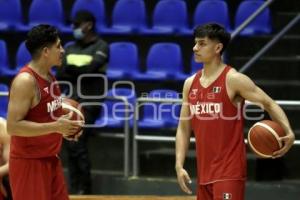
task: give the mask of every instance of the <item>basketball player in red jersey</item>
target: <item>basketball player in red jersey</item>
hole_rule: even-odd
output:
[[[193,130],[196,142],[198,183],[197,181],[197,200],[243,200],[244,196],[246,175],[246,154],[243,133],[244,122],[243,117],[243,110],[244,100],[248,100],[259,104],[268,112],[272,119],[280,124],[288,135],[280,139],[284,142],[284,147],[280,150],[274,153],[274,158],[282,156],[290,149],[293,144],[295,137],[284,112],[272,99],[252,82],[249,78],[222,62],[221,56],[230,40],[230,34],[226,32],[224,28],[217,24],[208,24],[198,27],[194,30],[195,44],[193,48],[196,62],[203,62],[204,67],[194,75],[186,79],[183,89],[183,102],[181,112],[181,116],[176,135],[176,169],[178,181],[181,188],[186,193],[191,194],[188,184],[191,180],[187,172],[184,168],[184,162],[190,140],[192,130]]]
[[[11,136],[11,143],[9,163],[10,183],[14,200],[69,200],[60,160],[57,155],[60,151],[63,136],[73,135],[84,123],[80,121],[70,121],[67,116],[62,116],[62,100],[59,87],[50,71],[53,66],[60,66],[62,61],[64,50],[61,45],[58,32],[53,26],[47,25],[39,25],[34,27],[29,31],[25,44],[31,55],[32,59],[29,64],[23,67],[13,80],[10,91],[10,95],[8,109],[7,130]]]

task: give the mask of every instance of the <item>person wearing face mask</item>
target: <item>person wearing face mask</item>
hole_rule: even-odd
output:
[[[94,16],[90,12],[83,10],[76,12],[73,21],[73,36],[75,41],[66,45],[62,68],[57,71],[57,79],[61,81],[68,81],[73,87],[63,87],[63,92],[71,96],[71,98],[83,104],[86,125],[93,125],[100,112],[99,106],[86,106],[86,103],[96,104],[100,101],[96,96],[102,95],[104,88],[104,80],[97,75],[105,75],[109,54],[108,44],[103,40],[98,37],[95,28],[96,21]],[[65,143],[68,155],[68,163],[70,186],[70,192],[74,194],[88,194],[92,193],[91,189],[92,185],[91,180],[91,166],[89,158],[87,144],[91,129],[92,128],[84,128],[82,136],[80,138],[77,142],[71,141],[66,141]],[[62,86],[66,86],[64,83]]]

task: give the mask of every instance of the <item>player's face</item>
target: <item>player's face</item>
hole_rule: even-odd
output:
[[[195,38],[195,44],[193,48],[195,61],[198,62],[202,62],[204,63],[209,62],[215,58],[216,56],[220,56],[220,52],[221,48],[220,48],[222,44],[215,40],[212,40],[207,37],[203,37],[205,38]]]
[[[51,61],[52,66],[60,66],[62,65],[62,61],[64,52],[64,50],[61,44],[61,40],[58,38],[56,42],[56,43],[49,47],[48,52],[48,58],[50,63]]]

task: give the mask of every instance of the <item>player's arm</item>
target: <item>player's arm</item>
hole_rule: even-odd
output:
[[[176,169],[181,168],[183,168],[184,163],[187,151],[189,146],[191,133],[191,126],[189,118],[190,116],[190,112],[188,102],[188,92],[191,84],[189,80],[187,79],[184,84],[183,93],[183,100],[180,114],[180,118],[179,123],[177,128],[176,139]]]
[[[1,166],[0,167],[0,177],[2,177],[8,174],[8,162],[10,145],[10,138],[8,134],[6,132],[6,121],[0,119],[0,140],[3,147],[2,158],[2,160],[5,164]]]
[[[274,157],[278,157],[282,156],[290,149],[294,142],[295,136],[291,128],[287,117],[282,108],[261,89],[253,83],[253,81],[247,76],[237,72],[229,73],[228,80],[228,84],[231,89],[238,95],[242,97],[247,100],[259,105],[262,109],[266,110],[272,119],[274,121],[280,124],[287,134],[288,135],[280,139],[284,142],[284,147],[278,151],[273,154]]]
[[[16,77],[11,86],[9,102],[8,108],[7,127],[8,134],[13,135],[28,137],[44,135],[48,134],[52,132],[57,132],[68,135],[76,132],[78,127],[81,126],[82,123],[77,122],[66,119],[61,118],[56,121],[47,123],[38,123],[30,121],[24,120],[25,117],[31,107],[32,107],[37,88],[34,78],[30,74],[26,73],[22,73]]]
[[[192,193],[190,189],[187,187],[186,183],[191,183],[191,180],[187,172],[183,169],[185,159],[189,146],[191,134],[190,112],[188,102],[188,94],[193,78],[191,77],[185,81],[183,91],[183,100],[181,109],[180,118],[177,130],[176,137],[176,162],[175,167],[179,184],[182,190],[187,193],[190,194]]]

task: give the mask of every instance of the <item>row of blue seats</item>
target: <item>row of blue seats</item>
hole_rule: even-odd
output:
[[[133,89],[125,88],[115,88],[107,91],[107,97],[117,97],[121,96],[127,99],[129,104],[128,111],[128,116],[126,119],[125,110],[125,105],[122,101],[118,100],[110,100],[106,99],[101,106],[101,112],[94,125],[94,126],[98,127],[102,127],[123,128],[125,120],[128,120],[130,126],[133,126],[133,114],[135,107],[137,99],[135,91]],[[139,106],[140,112],[138,119],[138,124],[139,128],[145,128],[149,129],[156,128],[173,128],[177,126],[178,121],[181,107],[179,103],[175,104],[163,102],[163,103],[155,102],[157,103],[144,102]],[[149,98],[164,99],[179,99],[180,95],[176,91],[164,89],[150,91],[148,96]],[[7,112],[8,96],[0,96],[0,117],[6,118]],[[8,91],[8,87],[5,85],[0,83],[0,91]],[[99,102],[98,98],[96,101]]]
[[[146,72],[141,72],[139,51],[136,44],[129,42],[116,42],[110,44],[110,54],[107,72],[108,79],[113,80],[183,80],[203,67],[201,63],[195,63],[192,55],[191,60],[190,73],[184,73],[183,61],[181,49],[179,45],[175,43],[156,43],[151,46],[148,53],[146,63]],[[30,61],[31,57],[23,42],[20,44],[15,57],[16,67],[12,69],[9,66],[7,49],[5,41],[0,40],[0,76],[13,76],[17,73],[19,69]]]
[[[193,27],[200,24],[204,24],[210,22],[216,22],[223,25],[230,31],[236,28],[265,2],[261,0],[245,0],[241,2],[236,12],[235,16],[234,27],[230,22],[227,2],[222,0],[203,0],[199,1],[194,13],[192,25],[189,25],[188,12],[186,1],[182,0],[162,0],[157,3],[152,14],[151,27],[147,26],[147,16],[144,0],[120,0],[116,2],[112,11],[111,26],[108,26],[104,0],[76,0],[72,6],[70,19],[74,16],[77,11],[83,9],[91,11],[95,16],[97,20],[97,29],[99,33],[104,34],[176,34],[191,35]],[[64,33],[70,33],[72,30],[70,25],[66,25],[64,17],[64,12],[61,0],[32,0],[29,12],[28,24],[24,24],[20,0],[10,0],[8,1],[0,1],[0,31],[27,31],[33,26],[40,23],[48,23],[56,26]],[[272,32],[270,9],[268,8],[263,12],[250,24],[241,33],[241,35],[268,34]]]

